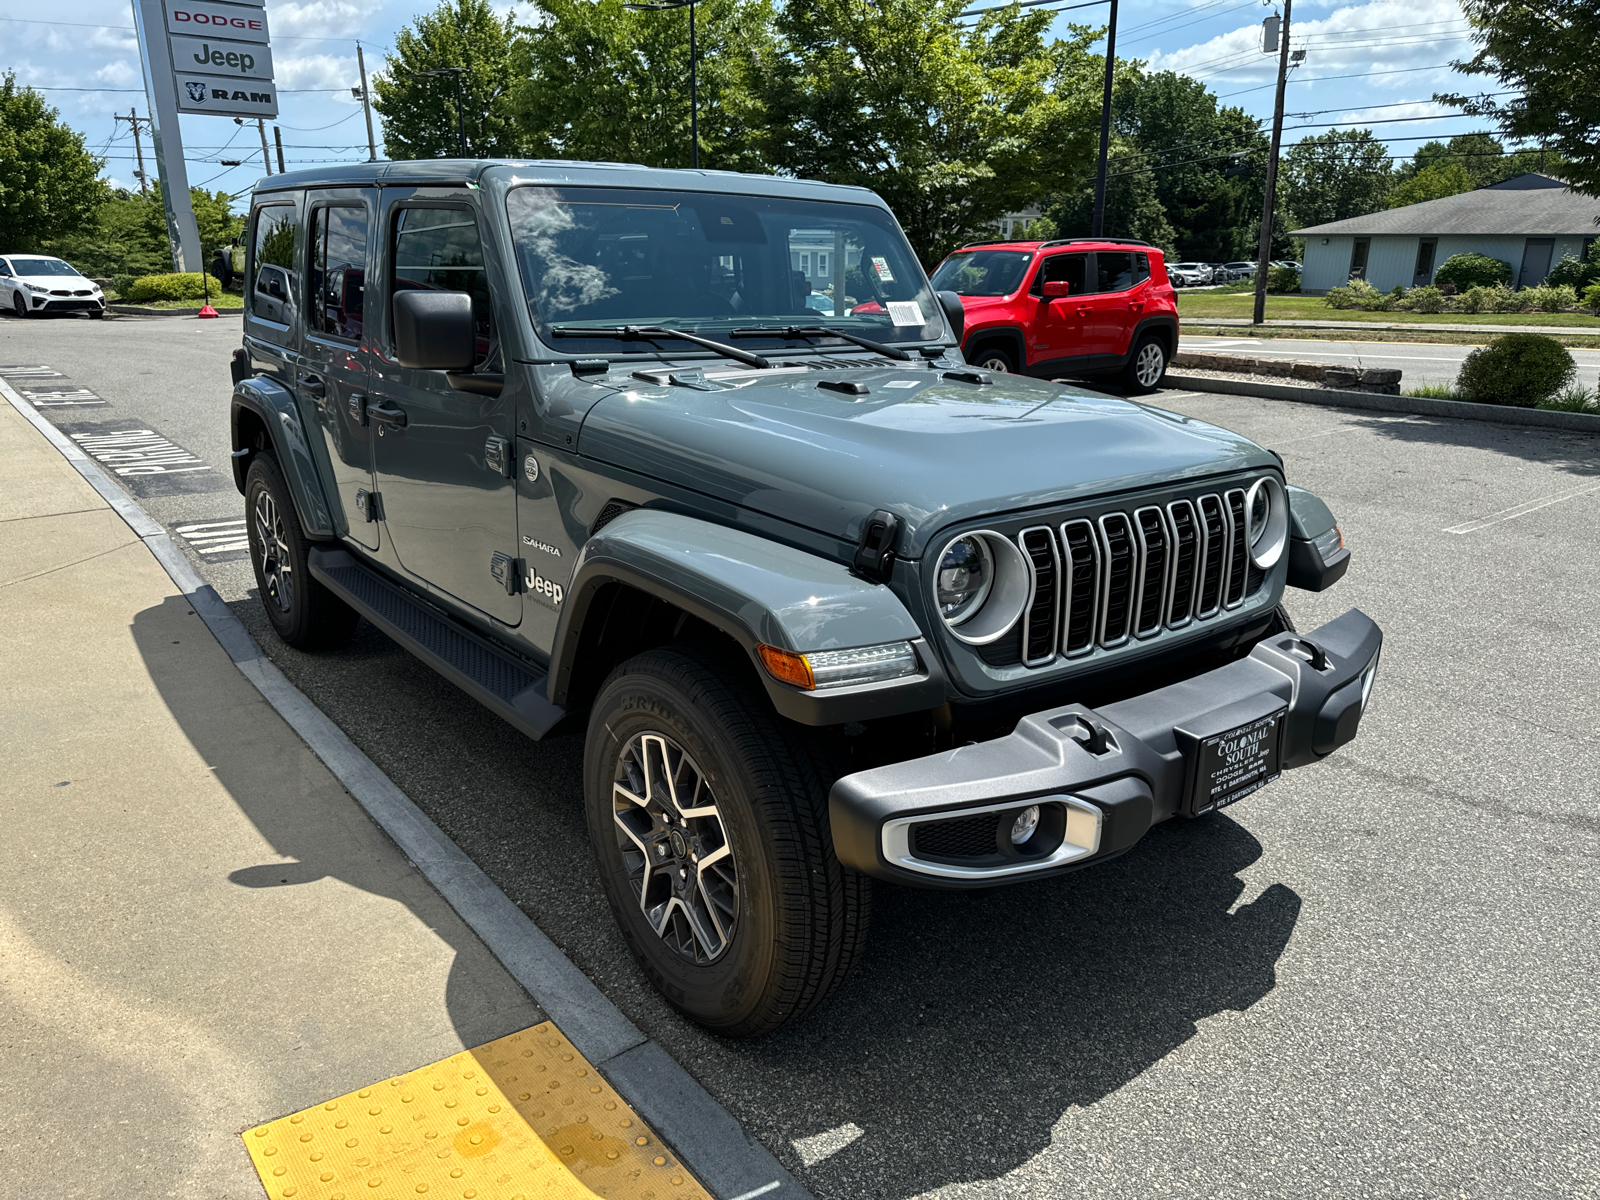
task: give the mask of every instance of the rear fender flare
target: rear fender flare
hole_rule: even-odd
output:
[[[323,541],[338,535],[320,479],[315,458],[291,391],[270,377],[256,376],[237,383],[233,394],[230,419],[234,456],[232,463],[236,486],[243,494],[245,475],[258,448],[248,434],[252,423],[263,428],[288,484],[302,528],[309,538]]]
[[[1164,339],[1169,361],[1177,351],[1179,339],[1179,324],[1177,318],[1169,314],[1158,314],[1140,320],[1135,327],[1129,343],[1127,353],[1131,356],[1144,336],[1149,333],[1156,333]]]
[[[1014,357],[1018,373],[1027,371],[1028,364],[1025,338],[1021,330],[1013,326],[996,325],[968,332],[963,340],[963,355],[969,362],[973,361],[973,352],[976,347],[986,344],[998,343]]]
[[[674,605],[726,634],[745,651],[778,712],[805,725],[824,725],[923,710],[945,702],[945,680],[914,619],[893,591],[854,576],[841,564],[756,535],[681,514],[639,508],[616,518],[583,545],[564,599],[552,649],[548,693],[552,703],[567,704],[578,684],[580,638],[592,603],[609,584],[623,584]],[[874,645],[907,640],[916,646],[923,671],[903,679],[832,691],[808,691],[775,681],[761,666],[755,648],[763,643],[799,653]]]

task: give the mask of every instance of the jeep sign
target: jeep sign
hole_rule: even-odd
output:
[[[231,80],[214,76],[202,76],[177,73],[177,110],[186,113],[274,118],[278,112],[275,84],[258,80]]]
[[[268,46],[204,38],[174,37],[170,39],[174,69],[181,73],[205,74],[268,81],[273,78],[271,50]]]

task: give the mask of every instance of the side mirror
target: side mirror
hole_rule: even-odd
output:
[[[407,289],[395,293],[392,302],[394,343],[399,363],[408,368],[454,372],[471,372],[476,359],[476,334],[470,295],[466,293]]]
[[[1042,295],[1046,298],[1060,298],[1068,296],[1071,290],[1070,285],[1067,281],[1047,281],[1042,284]]]
[[[964,309],[961,299],[957,293],[947,290],[941,290],[936,293],[936,297],[953,331],[957,344],[960,344],[964,336]]]

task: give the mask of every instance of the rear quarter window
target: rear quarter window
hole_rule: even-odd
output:
[[[261,204],[252,215],[251,255],[248,270],[247,292],[250,314],[280,327],[294,324],[300,274],[296,267],[296,248],[298,228],[297,206],[289,202]]]

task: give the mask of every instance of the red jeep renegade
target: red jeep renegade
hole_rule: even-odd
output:
[[[1114,378],[1131,393],[1144,394],[1155,390],[1178,344],[1178,322],[1174,294],[1165,270],[1163,251],[1146,243],[1128,240],[1082,238],[1039,242],[983,242],[970,244],[948,256],[931,276],[934,289],[952,291],[961,297],[965,314],[963,353],[969,362],[985,369],[1047,377]]]

